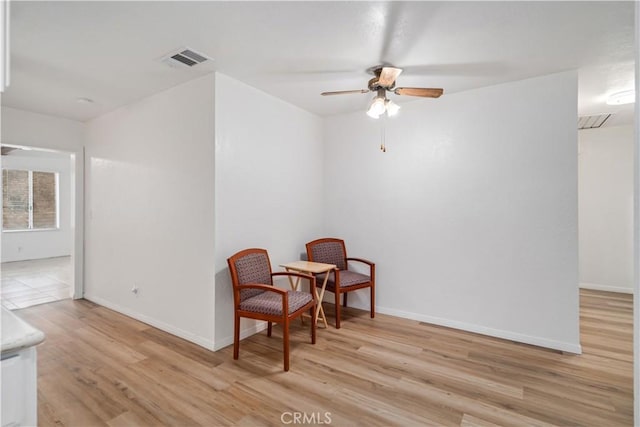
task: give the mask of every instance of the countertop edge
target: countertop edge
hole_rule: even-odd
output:
[[[2,340],[0,350],[2,355],[19,351],[42,343],[45,339],[45,334],[41,331],[35,328],[6,308],[2,307]]]

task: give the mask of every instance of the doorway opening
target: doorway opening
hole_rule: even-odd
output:
[[[3,307],[14,310],[70,298],[80,298],[82,294],[82,246],[81,225],[82,175],[82,153],[66,152],[22,146],[2,144],[2,258],[0,300]]]

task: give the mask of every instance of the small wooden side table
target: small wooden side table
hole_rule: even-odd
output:
[[[336,265],[306,261],[296,261],[284,264],[280,264],[286,271],[290,271],[311,274],[316,274],[327,273],[318,293],[318,287],[315,288],[316,298],[318,303],[316,309],[316,324],[320,316],[320,314],[326,329],[328,326],[325,314],[322,306],[322,302],[330,271],[336,269]],[[290,276],[289,279],[290,285],[293,290],[297,290],[301,279],[297,277],[295,283]]]

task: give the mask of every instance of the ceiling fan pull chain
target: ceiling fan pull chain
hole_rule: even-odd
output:
[[[381,141],[380,150],[384,153],[386,153],[385,136],[385,115],[383,114],[380,119],[381,125]]]

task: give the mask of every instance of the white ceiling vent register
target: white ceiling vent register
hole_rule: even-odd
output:
[[[160,61],[172,67],[183,68],[190,68],[196,66],[205,62],[212,61],[210,58],[203,54],[195,51],[189,48],[180,48],[162,57]]]
[[[606,121],[610,118],[612,114],[607,113],[603,114],[586,116],[580,116],[578,119],[578,130],[599,128],[603,126]]]

